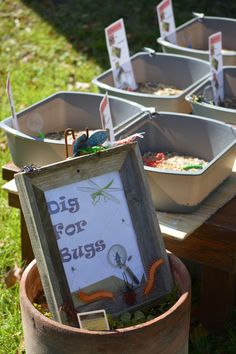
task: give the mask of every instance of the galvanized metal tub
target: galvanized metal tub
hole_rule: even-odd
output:
[[[195,18],[176,28],[176,36],[177,44],[173,44],[166,38],[159,37],[157,41],[162,47],[163,52],[179,54],[188,56],[208,61],[209,60],[208,41],[209,36],[217,32],[222,31],[223,59],[223,66],[236,65],[236,43],[235,39],[236,25],[236,20],[228,18],[204,16],[204,15]]]
[[[168,212],[177,212],[186,213],[194,211],[206,197],[230,175],[233,167],[236,153],[236,130],[230,125],[213,120],[192,115],[186,115],[163,112],[147,116],[132,122],[129,126],[122,130],[121,135],[126,136],[139,132],[145,132],[143,139],[139,139],[138,143],[142,154],[149,151],[154,152],[168,151],[203,158],[209,162],[206,167],[195,172],[167,170],[145,166],[153,202],[156,210]]]
[[[236,109],[231,109],[213,105],[213,103],[207,103],[207,100],[209,100],[209,97],[213,97],[213,91],[211,85],[211,80],[206,80],[203,82],[193,90],[186,96],[186,100],[191,103],[192,107],[193,114],[210,118],[231,124],[236,125]],[[232,97],[236,99],[236,67],[223,67],[224,85],[224,89],[225,97]],[[202,102],[196,101],[196,97],[200,97],[198,96],[206,97],[206,101]]]
[[[111,95],[120,97],[132,101],[136,102],[147,107],[154,107],[158,111],[168,111],[190,113],[191,111],[191,107],[188,102],[185,101],[184,97],[189,92],[197,85],[208,77],[210,72],[209,64],[203,61],[182,56],[160,53],[152,53],[140,52],[131,57],[132,65],[136,82],[138,83],[145,82],[155,82],[167,85],[172,85],[182,90],[183,90],[180,94],[172,96],[165,96],[136,92],[132,92],[115,88],[111,69],[93,79],[93,83],[98,86],[100,92],[104,93],[107,92]]]
[[[19,167],[26,165],[33,164],[41,166],[59,161],[65,159],[65,145],[64,141],[58,141],[46,138],[44,139],[36,137],[41,131],[45,134],[50,132],[64,130],[68,128],[83,130],[87,127],[90,129],[101,129],[101,121],[99,113],[99,106],[103,96],[99,94],[75,92],[59,92],[25,109],[17,114],[20,130],[20,132],[13,128],[11,116],[0,122],[0,127],[5,131],[13,162]],[[121,99],[112,97],[109,99],[115,132],[119,131],[120,127],[131,120],[140,116],[145,113],[146,115],[146,109],[141,105]]]

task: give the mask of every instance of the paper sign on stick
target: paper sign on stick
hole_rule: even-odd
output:
[[[135,80],[131,63],[129,55],[129,51],[123,19],[120,19],[106,28],[105,30],[106,40],[111,66],[113,72],[113,76],[115,87],[122,89],[126,89],[135,90],[137,87]]]
[[[172,2],[171,0],[164,0],[156,7],[157,11],[159,26],[161,37],[168,37],[168,40],[173,43],[176,43],[175,21],[174,16]]]
[[[115,141],[113,126],[110,108],[109,101],[107,93],[106,94],[102,100],[99,108],[100,112],[101,120],[103,129],[108,129],[109,131],[109,139],[111,142]]]
[[[217,32],[209,37],[209,56],[211,71],[211,79],[214,97],[214,101],[216,105],[218,105],[224,101],[224,92],[223,71],[222,46],[222,36],[221,32]]]
[[[20,130],[15,109],[13,97],[12,92],[10,81],[10,73],[8,73],[6,85],[6,89],[8,96],[10,104],[12,115],[12,120],[14,129],[18,130],[18,131]]]

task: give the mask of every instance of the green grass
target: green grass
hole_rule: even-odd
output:
[[[144,46],[157,49],[156,39],[159,34],[155,9],[158,2],[150,0],[124,0],[114,1],[70,0],[64,1],[40,0],[0,0],[0,96],[0,120],[10,115],[10,109],[5,90],[5,83],[8,71],[10,71],[12,87],[16,110],[18,111],[60,90],[80,90],[97,91],[91,84],[91,79],[109,67],[104,35],[104,28],[120,17],[124,18],[131,54],[140,51]],[[8,290],[4,283],[4,278],[8,269],[13,267],[15,263],[21,265],[20,254],[20,228],[18,211],[8,207],[7,196],[1,189],[0,194],[0,274],[1,278],[0,287],[0,354],[17,354],[22,335],[18,291],[18,284]],[[236,315],[228,326],[225,337],[216,337],[209,333],[205,333],[200,327],[194,326],[191,331],[191,354],[199,354],[236,353]],[[236,2],[231,1],[175,0],[174,5],[176,22],[177,26],[190,19],[192,11],[203,12],[209,15],[236,17]],[[0,132],[0,156],[1,166],[11,160],[3,132]],[[5,183],[0,178],[0,184]]]

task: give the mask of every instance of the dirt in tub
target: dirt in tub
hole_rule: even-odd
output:
[[[218,107],[222,107],[232,109],[236,109],[236,97],[226,97],[222,103],[218,105],[220,106]],[[215,105],[215,104],[212,98],[212,100],[207,99],[205,96],[201,95],[197,96],[198,95],[192,95],[192,100],[193,102],[206,103],[211,105]]]
[[[49,132],[45,134],[45,138],[54,140],[63,141],[64,143],[64,131],[56,131],[52,132]],[[76,138],[82,135],[82,134],[86,134],[86,131],[78,131],[74,130],[74,133]],[[73,140],[73,138],[72,134],[69,134],[68,137],[68,143],[71,144],[72,144]],[[89,130],[89,136],[95,131],[93,130]]]
[[[159,96],[172,96],[179,95],[184,91],[172,85],[168,85],[160,83],[150,82],[140,82],[142,83],[138,83],[138,87],[136,90],[136,92],[142,93],[151,94]]]

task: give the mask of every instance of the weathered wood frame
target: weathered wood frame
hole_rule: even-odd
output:
[[[97,154],[93,154],[67,160],[40,168],[30,172],[22,172],[15,175],[16,184],[18,189],[20,200],[38,267],[47,302],[54,319],[63,323],[77,326],[78,322],[56,240],[44,193],[49,190],[117,170],[121,178],[128,206],[136,235],[140,254],[146,274],[152,262],[161,257],[165,259],[165,265],[161,267],[162,279],[164,283],[165,293],[171,290],[173,284],[167,256],[148,187],[140,153],[136,143],[126,144]],[[154,296],[159,291],[155,289]]]

